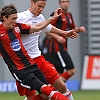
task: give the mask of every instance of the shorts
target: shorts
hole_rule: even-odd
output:
[[[50,62],[46,61],[44,57],[43,56],[39,56],[39,57],[33,59],[37,65],[38,67],[39,68],[46,78],[47,82],[50,84],[52,84],[60,77],[58,73],[55,69],[54,64],[53,66]],[[20,95],[21,96],[26,95],[26,96],[30,96],[34,95],[35,91],[35,90],[32,91],[28,89],[21,86],[22,85],[17,84],[17,89]],[[29,94],[30,95],[28,95],[28,94]]]
[[[47,82],[50,84],[52,84],[60,77],[53,64],[52,64],[48,61],[45,60],[44,56],[40,56],[36,58],[34,58],[34,60],[38,67],[42,72],[46,78]],[[51,78],[52,78],[52,79],[51,80]]]
[[[15,78],[19,83],[21,86],[31,90],[36,90],[40,93],[41,93],[40,90],[42,85],[47,84],[48,84],[43,74],[37,66],[38,65],[33,65],[33,66],[17,71],[15,71],[17,72],[13,74]]]
[[[16,81],[17,89],[18,92],[20,96],[24,96],[24,95],[28,96],[32,96],[36,94],[36,90],[32,90],[25,88],[20,85],[18,81]]]
[[[65,68],[67,70],[74,69],[75,68],[71,58],[68,52],[66,51],[62,51],[58,52],[51,52],[48,54],[52,56],[48,58],[46,56],[46,60],[51,61],[51,62],[55,67],[58,72],[59,73],[63,73]],[[51,60],[52,58],[52,62]]]

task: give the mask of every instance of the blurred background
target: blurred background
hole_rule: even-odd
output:
[[[84,25],[86,29],[86,33],[81,33],[77,39],[69,39],[68,42],[68,51],[74,63],[76,70],[76,72],[74,76],[69,79],[67,83],[66,83],[69,89],[73,91],[84,90],[99,90],[100,88],[100,0],[70,0],[71,5],[70,6],[69,10],[72,14],[76,25],[78,27]],[[11,92],[16,91],[15,82],[8,69],[1,56],[0,57],[0,92]],[[0,0],[0,10],[4,5],[12,3],[17,7],[19,13],[20,12],[24,10],[27,10],[29,6],[29,0]],[[43,12],[42,13],[45,17],[46,20],[52,12],[57,8],[59,7],[59,5],[58,0],[47,0],[47,4]],[[41,41],[45,36],[45,34],[43,33],[41,33],[40,38]]]

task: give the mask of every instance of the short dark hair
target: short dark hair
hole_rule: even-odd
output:
[[[34,2],[34,3],[40,1],[45,1],[46,2],[48,0],[30,0]]]
[[[62,0],[59,0],[59,4],[61,1]],[[69,0],[69,1],[70,1],[71,0]]]
[[[9,15],[18,13],[17,12],[17,11],[16,7],[12,4],[11,4],[9,5],[4,6],[0,12],[0,21],[3,22],[4,20],[3,21],[3,16],[4,16],[8,18],[9,16]]]

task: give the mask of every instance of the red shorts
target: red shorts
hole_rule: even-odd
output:
[[[45,76],[48,83],[52,85],[56,80],[60,77],[58,73],[55,69],[54,64],[53,66],[50,62],[46,61],[44,57],[43,56],[39,56],[39,57],[33,59],[37,65],[38,67],[42,72]],[[21,96],[26,95],[27,96],[31,96],[35,94],[35,90],[32,90],[32,91],[28,89],[23,87],[17,82],[16,83],[18,92],[20,95]]]

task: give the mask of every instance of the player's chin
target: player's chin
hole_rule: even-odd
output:
[[[41,13],[42,12],[37,12],[36,16],[39,16]]]
[[[16,26],[11,26],[10,29],[14,29],[15,27]]]

